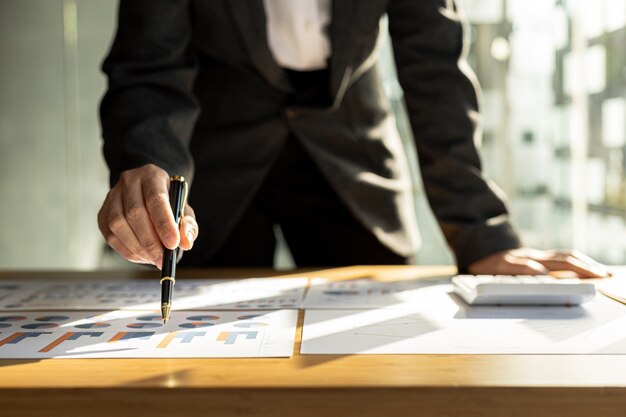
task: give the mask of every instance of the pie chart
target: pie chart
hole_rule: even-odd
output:
[[[110,325],[109,323],[103,322],[95,322],[91,323],[87,323],[76,325],[74,327],[82,329],[101,328],[109,327]]]
[[[361,292],[354,290],[329,290],[322,292],[327,295],[340,296],[344,296],[357,295]]]
[[[67,320],[70,318],[66,316],[42,316],[35,319],[37,321],[42,321],[46,322],[59,321]]]
[[[158,315],[148,315],[150,316],[145,316],[137,317],[136,320],[145,321],[161,321],[163,320],[162,316]]]
[[[18,289],[20,287],[17,285],[7,284],[3,284],[1,285],[0,286],[0,290],[3,290],[10,291]]]
[[[22,326],[21,327],[25,329],[40,329],[55,328],[59,326],[58,324],[54,323],[29,323],[31,324],[26,324]]]
[[[266,316],[259,314],[252,314],[248,315],[242,315],[237,317],[238,320],[260,319],[267,318]]]
[[[10,322],[24,320],[27,318],[23,316],[0,316],[0,322]]]
[[[193,315],[195,316],[191,316],[187,317],[187,320],[196,321],[209,321],[216,320],[220,319],[220,316],[210,315]]]
[[[160,327],[163,325],[159,323],[143,322],[145,323],[132,323],[127,325],[126,327],[134,329],[140,329],[153,328]]]
[[[213,323],[203,322],[190,322],[186,323],[183,323],[179,325],[179,327],[184,328],[197,328],[213,326],[214,325]]]

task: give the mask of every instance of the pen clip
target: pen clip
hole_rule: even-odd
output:
[[[188,184],[185,180],[184,178],[182,179],[183,183],[183,201],[181,207],[181,220],[184,218],[185,214],[185,209],[187,204],[188,192]]]
[[[185,215],[185,210],[187,202],[188,192],[188,184],[183,176],[174,176],[170,177],[170,181],[177,181],[181,183],[182,183],[183,189],[182,201],[179,214],[178,225],[180,225],[180,223],[183,219]]]

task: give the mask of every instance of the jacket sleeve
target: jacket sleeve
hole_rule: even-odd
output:
[[[199,106],[192,92],[196,71],[196,65],[191,48],[191,33],[192,29],[188,0],[121,0],[119,6],[118,29],[109,53],[101,66],[108,78],[108,89],[101,102],[100,111],[103,140],[103,152],[110,171],[110,184],[115,184],[123,171],[151,163],[163,168],[171,175],[183,175],[189,179],[193,173],[193,164],[188,146],[199,111]]]
[[[430,204],[444,234],[455,255],[460,272],[465,271],[472,262],[497,252],[518,247],[522,244],[509,221],[503,194],[483,177],[476,145],[480,137],[478,105],[474,78],[465,61],[463,25],[452,0],[391,0],[388,7],[389,29],[394,51],[399,80],[402,87],[417,150],[425,190]]]

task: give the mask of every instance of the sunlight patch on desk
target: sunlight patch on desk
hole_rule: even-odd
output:
[[[476,307],[460,304],[443,286],[431,293],[431,298],[425,304],[403,309],[345,310],[306,310],[301,349],[301,354],[626,354],[626,307],[605,297],[599,296],[580,307],[554,306],[507,306]]]

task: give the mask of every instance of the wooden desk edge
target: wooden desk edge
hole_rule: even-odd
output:
[[[134,384],[79,386],[75,384],[64,386],[63,360],[31,365],[17,361],[0,361],[0,373],[6,377],[17,376],[21,369],[46,370],[48,384],[13,387],[0,387],[0,415],[17,415],[24,417],[39,415],[73,417],[89,413],[90,417],[135,415],[137,410],[150,417],[186,415],[182,410],[201,410],[222,417],[238,416],[287,415],[291,417],[329,415],[357,415],[361,417],[401,414],[411,411],[426,416],[441,416],[462,415],[466,417],[538,416],[599,417],[614,417],[626,408],[626,377],[620,377],[626,366],[622,360],[611,366],[620,356],[479,355],[455,356],[458,361],[447,364],[449,376],[445,369],[431,374],[437,380],[430,384],[425,379],[411,380],[401,379],[414,371],[433,372],[435,361],[444,366],[445,356],[422,356],[412,361],[409,355],[400,357],[396,365],[401,370],[389,378],[400,377],[395,383],[362,386],[358,381],[339,378],[332,383],[326,374],[326,381],[312,381],[309,386],[263,386],[234,381],[233,386],[208,384],[193,386],[202,372],[190,380],[168,386],[167,377],[191,364],[194,360],[172,360],[178,365],[165,367],[161,378]],[[211,270],[181,271],[180,276],[190,277],[329,276],[339,279],[351,279],[364,276],[396,274],[400,276],[454,274],[453,267],[352,267],[326,270],[288,271],[234,270]],[[334,372],[340,372],[343,366],[356,369],[380,362],[381,357],[361,355],[341,358],[323,355],[297,356],[288,361],[277,359],[275,363],[291,363],[282,372],[305,375],[322,372],[319,367],[327,366]],[[100,271],[93,273],[57,271],[13,272],[0,272],[0,278],[17,279],[36,276],[50,279],[68,277],[121,275],[125,278],[152,278],[153,271]],[[473,384],[459,377],[462,372],[481,371],[491,376],[480,385],[481,372],[477,373]],[[268,365],[254,360],[233,360],[230,365],[255,364],[259,369]],[[108,363],[115,362],[119,373],[122,369],[123,360],[101,360],[102,369],[109,368]],[[547,377],[532,381],[535,372],[526,370],[529,365],[538,367],[536,373]],[[509,361],[516,364],[514,369],[496,369]],[[59,385],[50,384],[50,379],[57,370]],[[229,360],[217,360],[222,368],[229,368]],[[590,371],[589,380],[583,385],[581,377]],[[576,378],[568,378],[568,370],[575,371]],[[556,386],[559,380],[572,386]],[[276,369],[276,378],[281,378],[280,369]],[[550,372],[561,373],[548,378]],[[582,365],[582,370],[570,369]]]
[[[187,388],[153,390],[141,388],[129,390],[122,388],[105,390],[85,388],[63,390],[53,389],[0,390],[1,408],[0,415],[27,417],[38,415],[72,417],[84,416],[87,411],[90,417],[131,416],[141,409],[141,415],[153,417],[171,417],[185,415],[214,415],[222,417],[241,416],[288,416],[292,417],[351,416],[365,417],[398,415],[486,417],[526,417],[530,415],[541,417],[567,416],[572,417],[616,417],[626,406],[626,390],[613,388],[582,389],[578,388],[512,388],[423,387],[419,389],[403,388],[372,389],[368,388],[253,389],[224,389],[210,390]]]

